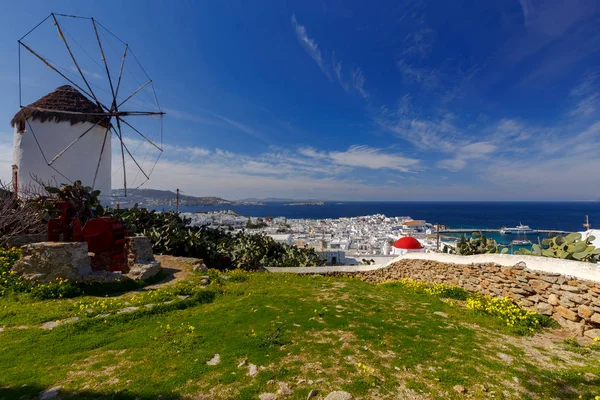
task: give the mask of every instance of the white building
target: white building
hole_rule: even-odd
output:
[[[405,236],[397,240],[392,247],[392,255],[403,255],[408,253],[417,252],[424,252],[426,251],[422,244],[416,239],[410,236]]]
[[[268,234],[268,236],[272,238],[275,242],[291,245],[293,245],[293,236],[290,234]]]
[[[37,185],[34,179],[54,186],[81,180],[84,186],[93,186],[95,190],[100,190],[103,201],[108,204],[111,192],[111,136],[107,120],[102,120],[97,114],[104,111],[71,86],[62,86],[20,110],[12,119],[11,124],[14,128],[13,165],[13,186],[23,190]]]

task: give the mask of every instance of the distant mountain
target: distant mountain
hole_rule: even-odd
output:
[[[297,200],[299,199],[279,198],[245,198],[237,201],[242,202],[259,202],[263,203],[270,202],[294,203],[295,202],[321,202],[320,200],[312,199],[305,199]]]
[[[279,198],[261,198],[263,199],[255,198],[247,198],[238,200],[240,202],[290,202],[294,201],[293,199]]]
[[[112,203],[129,204],[137,203],[140,205],[153,206],[172,205],[176,205],[176,193],[167,190],[147,189],[128,190],[126,198],[124,189],[112,189]],[[180,194],[179,200],[181,206],[212,206],[235,205],[263,205],[258,201],[232,201],[213,196],[205,197],[199,197]]]

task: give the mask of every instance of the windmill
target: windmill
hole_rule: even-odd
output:
[[[34,181],[46,182],[52,179],[67,183],[79,180],[109,196],[113,178],[123,179],[116,187],[123,187],[127,196],[127,189],[138,188],[148,181],[162,153],[162,121],[165,113],[161,110],[153,83],[129,45],[114,34],[94,18],[52,13],[18,40],[19,56],[19,110],[11,122],[14,128],[13,187],[24,186]],[[50,86],[56,89],[24,107],[25,97],[34,92],[46,91]],[[113,142],[120,155],[118,162],[112,162]]]

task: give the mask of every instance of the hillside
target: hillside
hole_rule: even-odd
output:
[[[128,190],[126,198],[123,189],[112,189],[112,203],[129,204],[136,203],[147,206],[175,205],[176,197],[176,193],[167,190],[149,189],[144,189]],[[180,194],[180,206],[218,206],[241,205],[262,205],[262,202],[240,201],[232,201],[213,196],[199,197]]]

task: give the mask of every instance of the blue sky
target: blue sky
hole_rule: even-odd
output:
[[[333,200],[600,200],[600,3],[593,0],[553,1],[507,0],[503,1],[415,1],[361,2],[317,1],[295,2],[270,1],[156,2],[11,2],[0,16],[0,117],[5,122],[0,129],[0,180],[10,178],[12,131],[8,122],[19,108],[17,40],[51,12],[92,16],[131,46],[143,67],[153,79],[160,105],[167,114],[164,120],[164,152],[146,186],[228,198],[261,197],[315,198]],[[24,103],[31,102],[63,82],[26,65],[29,75],[23,78]],[[50,24],[48,33],[32,38],[32,45],[70,69],[68,56],[55,47],[56,31]],[[108,83],[101,69],[90,62],[87,72],[100,85]],[[85,33],[74,26],[70,33],[86,47]],[[116,172],[121,153],[113,153]],[[140,142],[133,133],[128,143]]]

